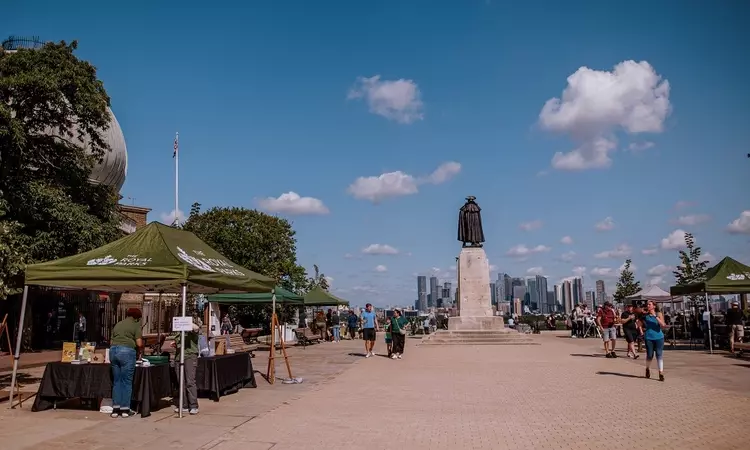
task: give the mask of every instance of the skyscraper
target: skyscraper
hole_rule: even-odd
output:
[[[530,310],[534,310],[538,308],[539,302],[538,290],[537,286],[537,282],[536,278],[528,278],[526,281],[526,286],[529,297],[528,303],[524,303],[523,306],[528,306]]]
[[[566,314],[570,314],[573,310],[575,304],[573,300],[572,285],[571,280],[565,280],[562,284],[563,306]]]
[[[595,304],[603,304],[606,300],[606,296],[605,285],[603,280],[597,280],[596,283],[596,300]]]
[[[513,300],[518,299],[523,303],[526,297],[526,287],[524,286],[514,286],[513,291]]]
[[[496,305],[497,303],[497,287],[496,283],[490,283],[491,303],[491,305]]]
[[[417,301],[418,307],[417,309],[423,311],[427,311],[427,289],[426,276],[417,276],[417,285],[418,283],[417,289],[418,297]]]
[[[584,295],[582,284],[582,279],[578,277],[574,277],[572,281],[572,297],[573,305],[583,303]]]
[[[564,310],[563,294],[562,285],[554,285],[554,295],[555,309],[556,311],[558,307],[563,310]]]
[[[507,289],[505,280],[506,274],[502,273],[498,273],[497,280],[495,284],[496,286],[496,290],[495,294],[497,302],[502,302],[507,301],[507,298],[510,293]]]
[[[537,307],[541,313],[545,313],[549,312],[548,301],[548,293],[547,278],[543,276],[537,275],[536,280],[539,302]]]
[[[434,307],[436,302],[439,295],[438,288],[438,281],[437,277],[432,276],[434,277],[430,277],[430,292],[432,299],[432,305],[427,304],[430,307]]]

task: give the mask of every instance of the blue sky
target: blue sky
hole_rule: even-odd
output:
[[[153,221],[171,213],[174,204],[172,143],[175,131],[180,131],[180,209],[186,212],[194,201],[210,206],[260,207],[294,220],[300,263],[311,269],[316,262],[340,294],[356,303],[411,304],[415,298],[416,274],[433,274],[452,281],[454,260],[461,246],[456,240],[456,213],[467,195],[474,195],[483,209],[487,253],[494,269],[518,276],[542,272],[554,283],[580,272],[588,290],[599,277],[612,287],[618,267],[631,255],[640,281],[670,283],[672,274],[658,275],[678,262],[669,234],[679,230],[694,232],[697,242],[716,259],[729,255],[750,263],[750,158],[750,93],[747,83],[750,9],[747,2],[728,1],[716,6],[704,1],[563,2],[433,1],[288,1],[226,2],[220,7],[200,2],[128,2],[128,6],[102,6],[101,2],[78,1],[74,6],[40,0],[5,4],[0,21],[2,35],[37,35],[47,40],[79,40],[79,56],[96,64],[128,144],[129,171],[122,195],[152,209]]]

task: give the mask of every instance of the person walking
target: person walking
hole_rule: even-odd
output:
[[[600,328],[604,345],[604,349],[607,358],[616,358],[617,356],[615,352],[616,341],[615,314],[612,303],[608,301],[604,303],[604,307],[598,315],[597,313],[596,324]]]
[[[627,356],[636,359],[640,356],[635,352],[635,341],[637,340],[639,332],[637,326],[637,319],[635,314],[633,305],[629,304],[621,315],[622,330],[628,346]]]
[[[358,328],[359,323],[359,319],[352,309],[350,311],[347,320],[347,326],[350,337],[353,341],[355,339]]]
[[[664,335],[662,328],[666,326],[662,313],[657,310],[655,302],[649,300],[647,303],[647,312],[643,318],[644,335],[647,352],[647,360],[645,377],[650,378],[651,374],[650,369],[653,358],[656,356],[659,375],[659,380],[664,382],[663,363]]]
[[[391,359],[402,359],[405,345],[406,329],[408,322],[406,318],[402,317],[401,312],[398,308],[393,311],[393,316],[390,320],[391,335],[393,341]]]
[[[731,307],[727,312],[726,317],[726,323],[729,335],[730,352],[734,353],[735,341],[742,342],[744,335],[743,318],[743,314],[739,307],[739,304],[736,300],[732,302]]]
[[[139,308],[131,308],[127,310],[125,319],[117,323],[112,330],[112,335],[109,352],[113,379],[112,399],[113,405],[112,418],[122,417],[127,418],[135,414],[130,409],[132,397],[133,379],[135,371],[137,358],[143,347],[141,326],[140,321],[142,314]]]
[[[361,315],[363,331],[363,339],[365,342],[365,357],[367,358],[375,356],[374,349],[378,327],[376,315],[371,304],[367,302],[366,309]]]
[[[338,310],[333,310],[330,318],[332,333],[332,338],[334,343],[340,342],[341,338],[341,332],[340,319],[339,315]]]

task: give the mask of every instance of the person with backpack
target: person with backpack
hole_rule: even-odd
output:
[[[393,316],[390,321],[392,341],[393,339],[391,359],[402,359],[405,345],[406,327],[408,323],[407,319],[402,316],[400,309],[395,309],[393,312]]]

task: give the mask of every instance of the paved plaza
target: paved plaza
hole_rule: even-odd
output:
[[[750,361],[696,352],[666,352],[667,381],[644,380],[642,361],[603,358],[598,340],[574,340],[552,336],[535,336],[542,346],[417,346],[419,340],[408,339],[404,360],[393,361],[383,357],[361,358],[361,341],[345,341],[340,344],[322,344],[289,350],[295,375],[306,379],[301,385],[269,385],[258,376],[258,388],[243,390],[216,403],[201,400],[201,415],[177,419],[165,408],[148,418],[112,419],[97,412],[62,410],[30,413],[30,404],[22,410],[9,411],[5,402],[0,413],[0,446],[4,449],[50,449],[74,447],[78,449],[151,448],[277,450],[366,448],[451,449],[750,449],[750,434],[744,424],[750,415]],[[265,358],[261,354],[255,361],[256,370],[265,371]],[[282,376],[283,364],[278,364],[277,374]]]

